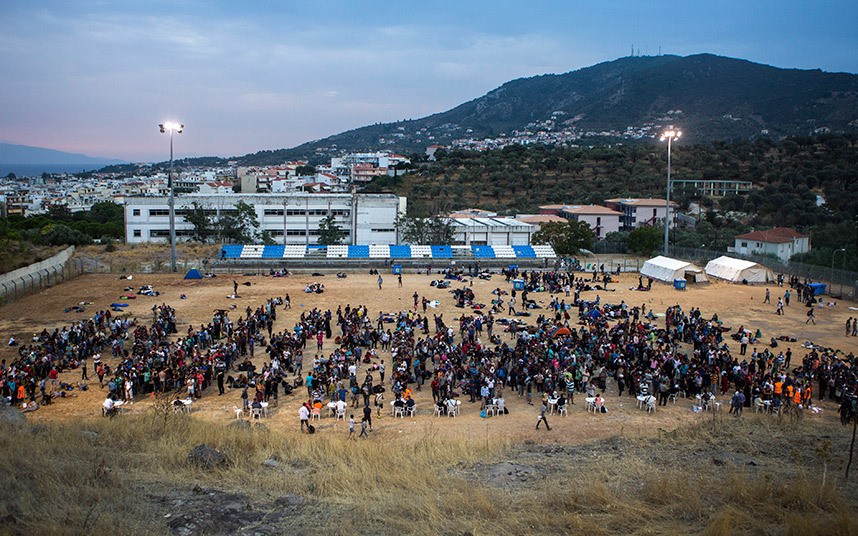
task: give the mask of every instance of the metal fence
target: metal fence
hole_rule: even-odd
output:
[[[52,286],[68,280],[85,272],[83,260],[76,258],[71,258],[64,262],[36,270],[21,276],[12,278],[0,283],[0,304],[5,304],[15,301],[28,295],[33,294]]]

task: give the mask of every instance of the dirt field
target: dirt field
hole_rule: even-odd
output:
[[[238,276],[240,300],[225,297],[233,292],[233,277],[228,275],[202,280],[183,280],[181,275],[135,275],[132,281],[117,279],[115,274],[86,275],[0,309],[0,338],[5,341],[13,335],[23,341],[44,328],[52,329],[86,317],[116,301],[126,288],[152,284],[162,295],[128,300],[127,314],[148,323],[153,304],[168,303],[177,309],[180,334],[191,324],[208,323],[214,309],[236,307],[231,316],[236,319],[247,306],[256,307],[269,297],[291,295],[293,310],[279,310],[275,330],[291,329],[301,311],[315,308],[336,310],[337,306],[366,304],[373,318],[378,311],[395,312],[410,306],[414,292],[442,303],[432,312],[443,313],[446,322],[453,320],[464,310],[455,308],[450,290],[439,290],[428,283],[437,276],[404,274],[403,287],[398,289],[396,275],[384,274],[383,288],[379,291],[375,275],[351,274],[347,277],[297,275],[286,278]],[[496,436],[515,441],[576,443],[618,434],[644,435],[701,419],[690,411],[691,402],[683,400],[652,416],[641,412],[629,398],[618,398],[611,384],[606,395],[608,415],[588,415],[579,399],[566,417],[553,416],[551,433],[534,430],[538,407],[528,406],[510,391],[505,394],[510,415],[487,419],[479,418],[479,405],[463,401],[462,415],[455,419],[433,417],[429,388],[415,394],[419,410],[415,418],[394,419],[388,415],[374,421],[374,437],[403,438],[431,427],[434,433],[476,439]],[[781,343],[780,349],[792,348],[796,364],[806,352],[799,345],[807,340],[847,352],[858,352],[858,338],[844,337],[845,319],[858,313],[846,302],[816,310],[817,325],[806,325],[805,307],[793,300],[783,317],[774,314],[775,306],[762,303],[766,288],[716,283],[678,291],[667,285],[654,284],[651,292],[629,290],[637,281],[637,275],[621,274],[613,292],[593,291],[582,293],[583,299],[595,299],[598,294],[605,303],[645,304],[658,313],[677,303],[685,309],[700,307],[705,317],[717,313],[725,326],[762,330],[764,340],[786,334],[797,339],[796,344]],[[65,419],[98,416],[105,392],[98,390],[97,378],[93,389],[27,415],[31,422],[61,421]],[[241,406],[238,389],[219,398],[211,387],[193,407],[196,417],[222,423],[234,418],[233,405]],[[298,434],[297,410],[305,391],[297,389],[294,395],[279,398],[279,407],[272,408],[266,424],[278,432]],[[473,287],[478,302],[490,303],[493,288],[511,288],[499,274],[490,281],[474,280]],[[318,427],[320,433],[345,433],[346,425],[326,416]],[[823,412],[810,418],[836,422],[835,405],[822,403]],[[324,294],[304,294],[305,284],[316,281],[325,284]],[[139,414],[148,410],[152,399],[140,396],[131,411]],[[80,302],[92,302],[85,313],[64,313],[64,309]],[[547,304],[552,297],[547,293],[531,293],[530,298]],[[62,374],[63,381],[76,382],[80,373],[75,371]],[[2,358],[12,359],[16,349],[2,346]],[[775,303],[785,289],[772,286],[772,299]],[[255,362],[260,366],[265,353],[257,350]],[[330,351],[333,341],[326,341],[326,350]],[[380,352],[381,358],[389,358],[389,352]]]
[[[740,420],[726,414],[694,414],[688,399],[646,415],[628,397],[618,398],[611,383],[605,398],[609,414],[587,414],[579,398],[566,417],[550,416],[551,431],[535,430],[537,409],[506,391],[509,415],[482,419],[477,405],[464,401],[460,418],[433,417],[429,390],[415,392],[419,410],[415,418],[375,417],[369,440],[346,441],[347,425],[325,416],[313,436],[299,434],[297,411],[305,390],[283,398],[267,419],[248,430],[232,425],[241,394],[231,390],[219,398],[211,387],[194,405],[192,416],[167,415],[170,421],[153,418],[153,398],[139,397],[129,414],[111,420],[99,416],[104,395],[96,380],[92,389],[27,414],[28,425],[0,435],[0,487],[7,492],[0,504],[0,535],[119,533],[152,535],[401,534],[449,535],[508,534],[671,535],[858,534],[858,483],[842,479],[852,430],[839,425],[835,405],[823,401],[821,413],[805,412],[802,420],[748,414]],[[125,288],[151,284],[163,294],[129,301],[126,313],[148,323],[153,304],[168,303],[177,309],[180,333],[190,324],[207,323],[214,309],[236,307],[233,318],[269,297],[291,295],[293,310],[279,310],[275,330],[291,329],[302,310],[366,304],[372,315],[408,308],[414,293],[442,302],[437,309],[449,323],[463,310],[454,307],[451,293],[428,285],[433,277],[405,274],[401,290],[394,275],[385,275],[382,291],[370,275],[274,278],[258,276],[236,277],[242,297],[233,301],[233,277],[186,281],[179,275],[140,275],[129,281],[107,274],[83,276],[0,309],[0,338],[14,336],[24,341],[43,328],[61,327],[117,302]],[[858,339],[842,336],[846,319],[853,314],[846,303],[817,311],[817,326],[805,326],[805,307],[791,305],[783,318],[762,302],[766,289],[717,283],[681,292],[658,284],[648,293],[628,290],[638,279],[628,274],[615,284],[616,292],[599,292],[602,302],[640,304],[659,312],[672,305],[700,307],[707,317],[717,312],[727,326],[762,330],[764,337],[794,335],[794,363],[805,354],[799,344],[806,340],[854,353]],[[188,461],[188,453],[203,443],[221,450],[229,462],[205,470]],[[492,288],[510,288],[500,276],[473,282],[478,302],[489,303]],[[304,294],[303,287],[316,280],[327,286],[324,294]],[[64,309],[80,302],[94,302],[85,313],[64,313]],[[16,349],[2,345],[0,358],[11,359]],[[77,383],[79,372],[67,372],[61,379]],[[535,293],[530,297],[547,304],[551,295]],[[775,302],[783,289],[771,288]],[[586,292],[583,299],[595,299],[597,292]]]

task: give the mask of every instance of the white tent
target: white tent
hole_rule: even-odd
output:
[[[677,279],[685,280],[690,283],[699,283],[708,282],[705,272],[698,267],[688,262],[662,256],[658,256],[645,262],[640,271],[641,275],[663,282],[672,283]]]
[[[727,256],[722,256],[718,258],[710,261],[705,268],[705,272],[710,276],[736,283],[746,282],[749,283],[760,283],[764,284],[775,280],[773,272],[768,268],[757,263],[750,261],[738,259]]]

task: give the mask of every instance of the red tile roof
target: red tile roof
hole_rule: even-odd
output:
[[[770,243],[786,243],[791,242],[795,239],[800,238],[805,238],[809,237],[789,228],[779,227],[773,229],[761,231],[755,231],[735,236],[735,239],[752,240]]]

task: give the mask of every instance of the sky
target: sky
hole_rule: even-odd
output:
[[[169,157],[169,142],[156,125],[171,119],[187,125],[175,141],[175,156],[233,156],[296,145],[369,124],[417,118],[446,110],[478,97],[512,79],[550,73],[562,73],[629,55],[632,46],[643,55],[713,53],[777,66],[858,73],[857,1],[633,1],[423,1],[235,1],[0,1],[0,141],[133,161],[163,161]]]

